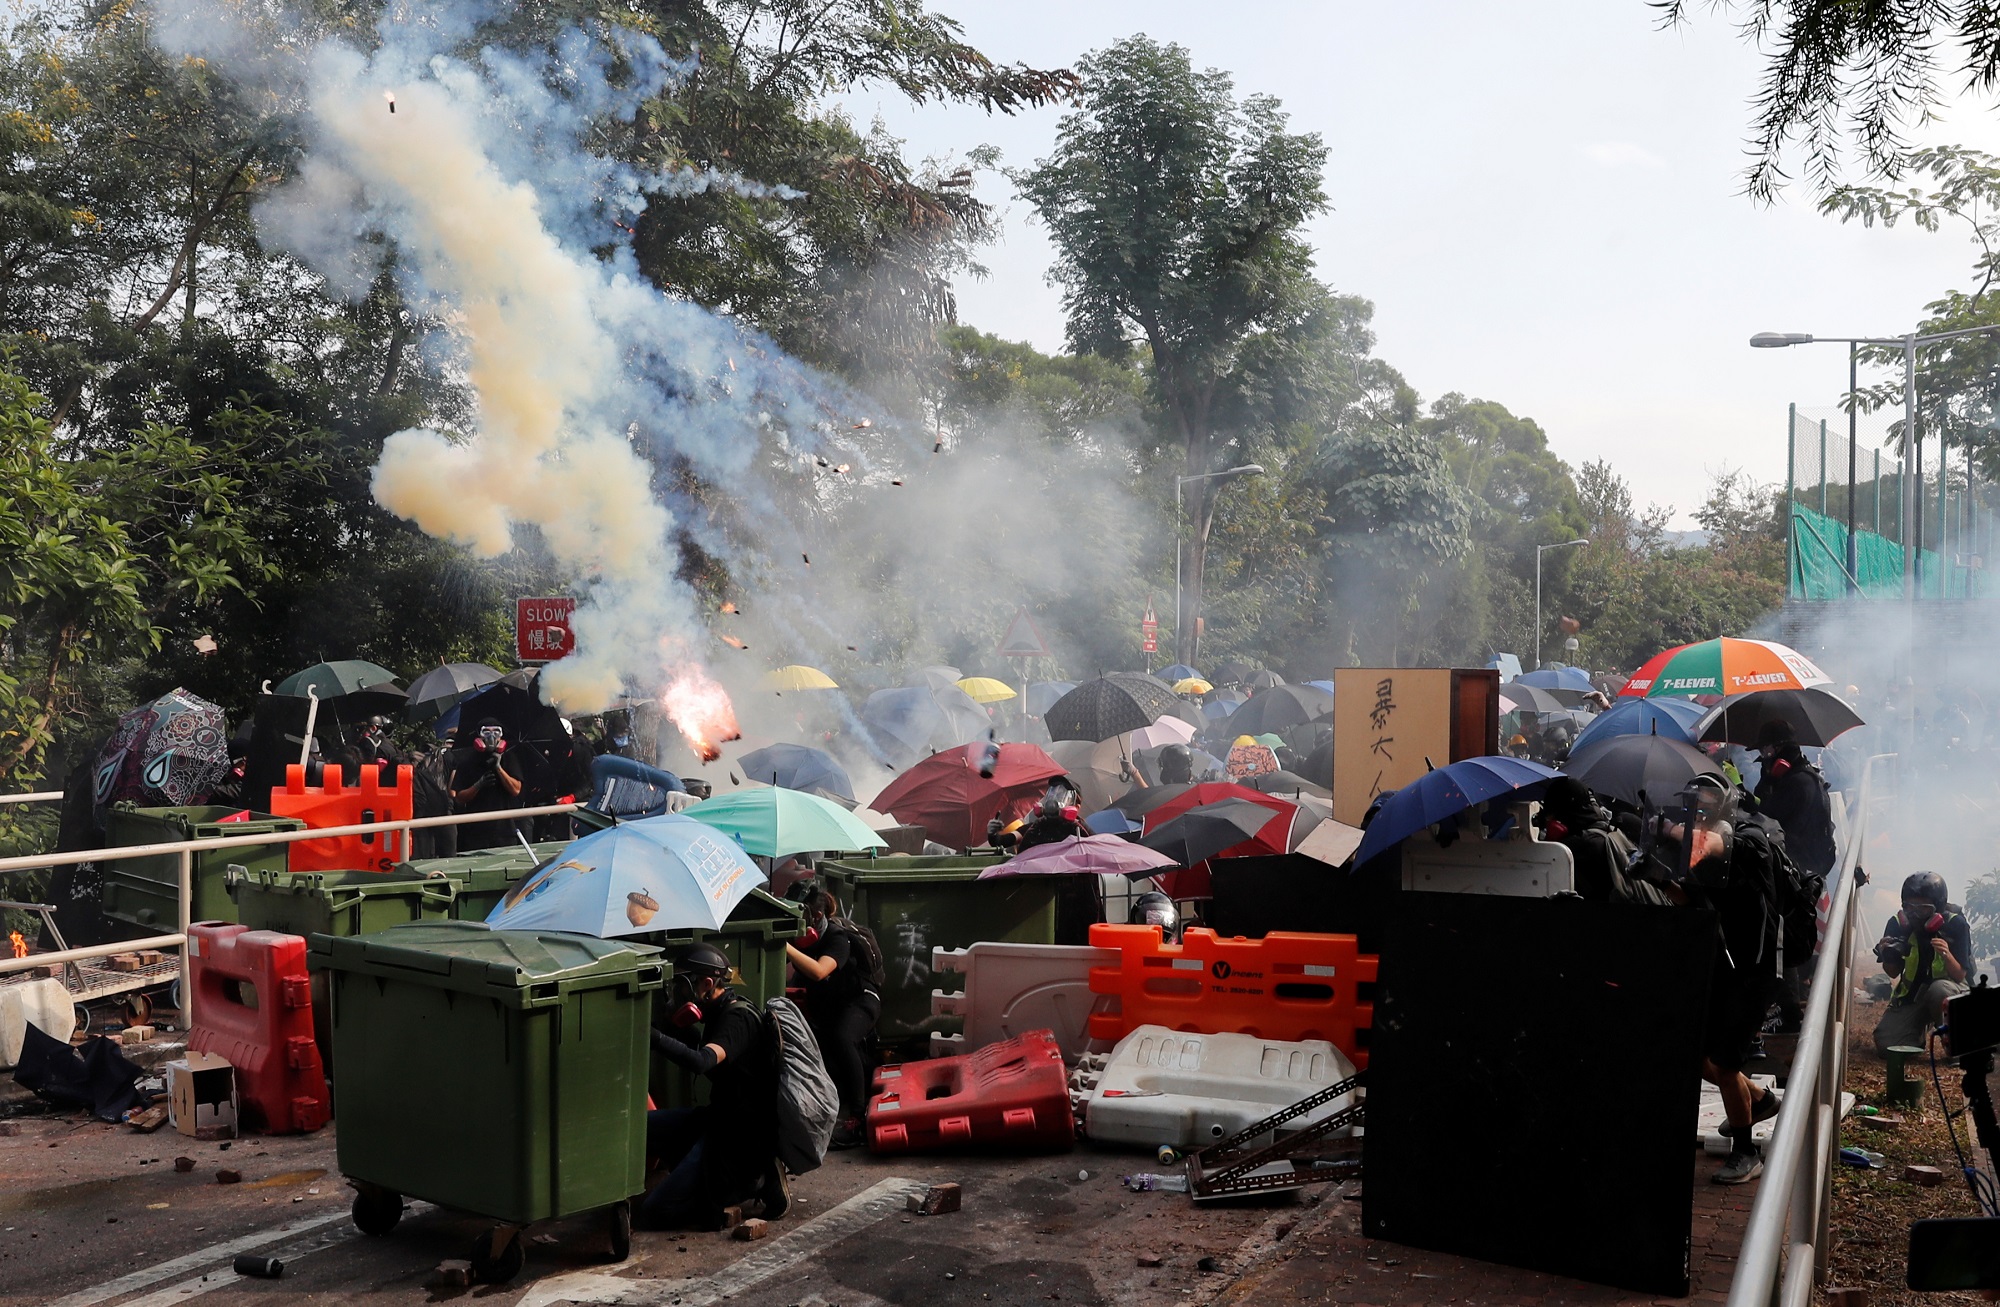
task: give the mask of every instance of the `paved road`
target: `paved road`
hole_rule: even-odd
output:
[[[438,1263],[463,1256],[484,1225],[461,1214],[419,1207],[386,1239],[359,1235],[347,1217],[351,1194],[337,1175],[332,1129],[314,1136],[197,1143],[166,1130],[148,1136],[72,1117],[25,1117],[1,1124],[0,1187],[0,1307],[162,1307],[205,1298],[216,1307],[242,1302],[435,1303],[464,1299],[481,1307],[532,1307],[569,1302],[695,1307],[726,1298],[743,1307],[1000,1304],[1207,1302],[1311,1209],[1295,1197],[1246,1207],[1195,1209],[1182,1194],[1127,1192],[1117,1176],[1150,1167],[1144,1155],[1079,1152],[1055,1157],[878,1158],[843,1153],[795,1184],[795,1211],[764,1241],[745,1244],[717,1234],[637,1234],[632,1260],[612,1266],[603,1228],[585,1217],[532,1230],[525,1273],[509,1286],[450,1287],[439,1283]],[[964,1186],[963,1211],[935,1218],[907,1215],[904,1197],[946,1179]],[[239,1278],[229,1267],[238,1251],[277,1256],[289,1267],[277,1282]],[[1160,1268],[1139,1267],[1142,1252],[1162,1255]],[[217,1183],[221,1168],[242,1173],[238,1184]],[[192,1172],[174,1171],[179,1156],[194,1158]]]

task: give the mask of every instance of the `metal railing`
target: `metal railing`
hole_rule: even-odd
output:
[[[474,823],[573,813],[582,806],[570,802],[535,807],[289,831],[276,831],[216,838],[0,858],[0,873],[170,855],[178,858],[178,928],[177,932],[105,945],[61,949],[14,958],[0,958],[0,975],[139,950],[180,949],[180,981],[184,1004],[192,992],[184,943],[191,920],[194,854],[236,848],[390,832],[402,833],[402,847],[409,847],[409,831]]]
[[[1857,909],[1856,874],[1871,822],[1877,766],[1896,755],[1870,757],[1851,818],[1810,991],[1759,1188],[1749,1215],[1728,1297],[1728,1307],[1806,1307],[1816,1283],[1824,1283],[1830,1250],[1829,1215],[1851,1015]]]
[[[64,798],[65,791],[47,791],[43,792],[20,793],[0,795],[0,805],[22,804],[59,801]]]

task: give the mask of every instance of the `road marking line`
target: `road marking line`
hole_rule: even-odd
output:
[[[219,1265],[204,1275],[163,1288],[123,1303],[119,1307],[166,1307],[235,1283],[242,1279],[228,1267]],[[337,1226],[331,1229],[323,1229],[307,1238],[272,1250],[268,1255],[287,1263],[313,1253],[360,1236],[352,1228]],[[337,1215],[346,1216],[344,1209]]]
[[[745,1291],[888,1216],[904,1210],[908,1195],[925,1191],[923,1182],[890,1176],[714,1274],[693,1279],[634,1280],[595,1272],[573,1272],[536,1281],[515,1307],[543,1307],[566,1302],[619,1305],[625,1307],[702,1307]]]
[[[284,1229],[271,1228],[245,1235],[114,1279],[56,1300],[48,1307],[92,1307],[116,1297],[150,1287],[162,1280],[203,1266],[230,1259],[237,1254],[346,1218],[349,1212],[343,1207],[337,1210],[289,1222]]]

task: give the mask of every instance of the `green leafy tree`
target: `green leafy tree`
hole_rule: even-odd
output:
[[[1136,35],[1080,60],[1082,107],[1062,121],[1053,154],[1014,178],[1049,230],[1057,255],[1052,277],[1063,288],[1070,344],[1078,350],[1119,359],[1144,346],[1150,375],[1182,475],[1199,477],[1242,455],[1241,435],[1217,423],[1218,405],[1253,336],[1292,331],[1319,302],[1301,226],[1328,203],[1320,181],[1327,151],[1317,135],[1291,132],[1277,100],[1263,95],[1237,100],[1230,77],[1216,70],[1197,72],[1185,49]],[[1185,597],[1175,653],[1191,656],[1193,614],[1200,609],[1207,541],[1217,512],[1214,482],[1197,480],[1186,487],[1190,525],[1180,540]]]
[[[1906,130],[1923,121],[1940,105],[1939,77],[1954,74],[1963,86],[1990,92],[2000,81],[2000,7],[1983,0],[1714,0],[1709,7],[1738,15],[1745,39],[1757,44],[1765,60],[1764,79],[1756,98],[1748,189],[1757,198],[1769,199],[1785,183],[1784,154],[1795,145],[1804,148],[1806,174],[1823,190],[1835,185],[1843,167],[1844,146],[1858,146],[1864,168],[1879,175],[1897,176],[1906,164]],[[1651,0],[1669,26],[1686,21],[1690,0]]]

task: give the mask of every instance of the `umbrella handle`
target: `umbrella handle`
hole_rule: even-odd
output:
[[[301,746],[300,765],[303,769],[308,765],[311,745],[313,739],[319,702],[315,687],[309,685],[306,690],[309,701],[308,717]]]

